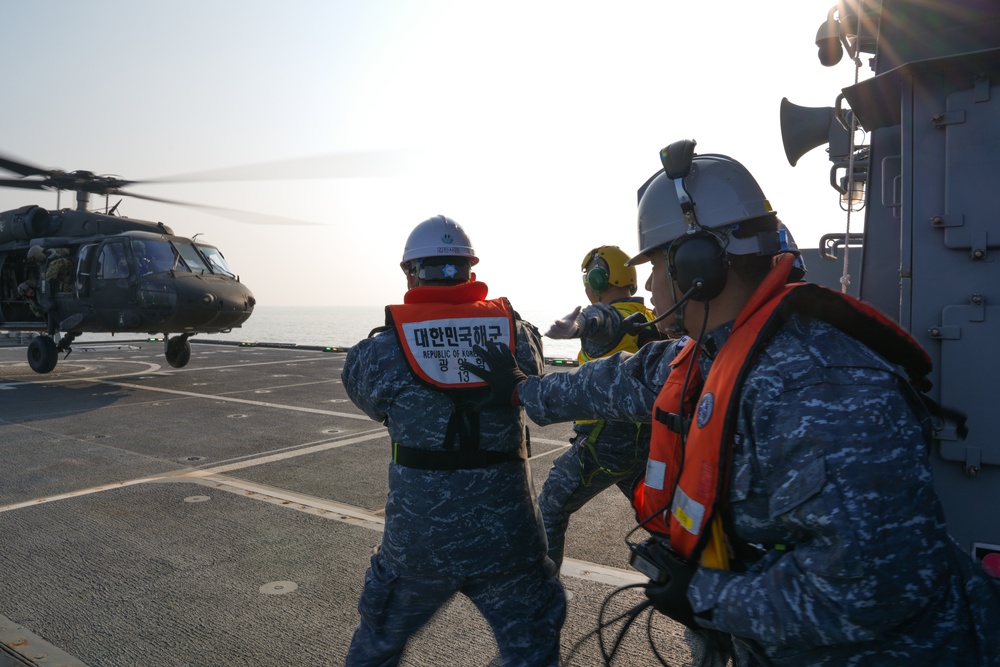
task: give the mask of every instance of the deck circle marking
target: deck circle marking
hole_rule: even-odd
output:
[[[264,584],[259,589],[262,594],[271,595],[281,595],[293,592],[298,588],[297,583],[290,581],[276,581]]]

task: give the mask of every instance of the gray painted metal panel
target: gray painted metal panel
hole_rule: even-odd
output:
[[[1000,151],[1000,87],[983,88],[979,73],[958,67],[904,80],[901,127],[903,166],[902,191],[902,271],[901,313],[904,324],[933,356],[935,398],[942,404],[968,413],[970,434],[964,441],[952,438],[947,429],[941,434],[934,463],[936,485],[943,501],[952,535],[971,552],[974,544],[1000,544],[1000,522],[994,512],[981,511],[1000,504],[1000,415],[994,405],[1000,391],[1000,356],[993,351],[1000,336],[1000,306],[990,305],[1000,303],[1000,264],[994,261],[1000,240]],[[907,280],[907,249],[910,253]]]

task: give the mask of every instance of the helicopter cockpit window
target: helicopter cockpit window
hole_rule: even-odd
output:
[[[201,245],[197,245],[197,247],[209,261],[211,268],[213,272],[235,277],[235,273],[231,270],[223,256],[219,250],[211,246]]]
[[[132,246],[140,276],[156,273],[167,272],[172,270],[179,271],[188,271],[188,267],[184,263],[172,244],[166,241],[133,239]]]
[[[115,279],[127,277],[129,274],[129,264],[125,249],[124,243],[118,242],[106,243],[101,250],[98,273],[101,279]]]
[[[208,273],[210,270],[203,259],[192,245],[180,243],[175,243],[174,246],[192,272]]]

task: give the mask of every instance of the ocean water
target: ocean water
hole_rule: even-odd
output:
[[[271,343],[349,347],[368,336],[371,330],[384,324],[384,306],[326,307],[258,306],[249,320],[241,327],[228,334],[199,334],[193,340],[212,339],[238,342]],[[543,338],[543,352],[546,357],[563,358],[575,358],[580,349],[578,340],[557,340]],[[527,311],[518,310],[522,318],[537,326],[543,334],[554,320],[565,314]]]

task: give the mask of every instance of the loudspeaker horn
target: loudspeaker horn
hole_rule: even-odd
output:
[[[780,125],[783,144],[787,160],[794,168],[798,159],[814,148],[829,142],[832,126],[836,122],[836,110],[832,107],[803,107],[790,102],[787,98],[783,98],[780,107]]]

